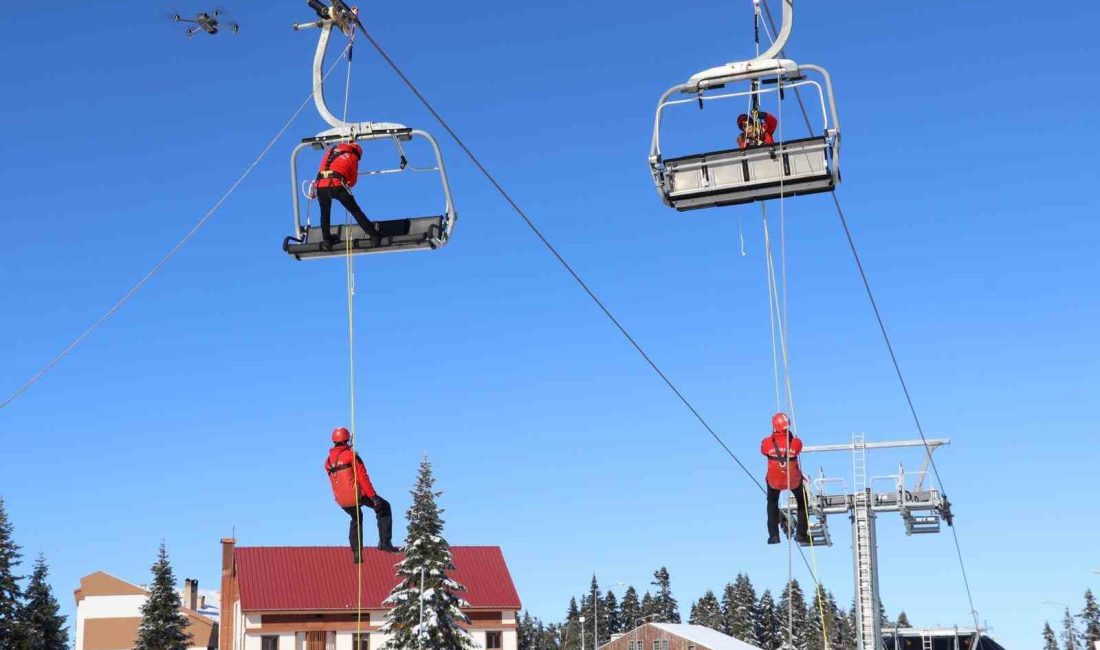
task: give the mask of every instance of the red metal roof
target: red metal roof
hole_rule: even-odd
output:
[[[283,611],[355,610],[357,573],[348,547],[240,547],[235,549],[235,555],[242,611]],[[468,589],[462,596],[473,608],[520,610],[521,603],[500,548],[493,546],[457,546],[451,548],[456,569],[449,575]],[[383,602],[398,581],[394,565],[405,556],[365,547],[361,566],[362,604],[363,609],[389,609]]]

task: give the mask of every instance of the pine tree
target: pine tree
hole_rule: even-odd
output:
[[[44,557],[40,555],[35,564],[33,572],[25,593],[26,601],[20,611],[19,617],[23,632],[22,650],[68,650],[68,633],[65,627],[66,617],[59,614],[59,606],[46,579],[48,572]]]
[[[786,644],[792,645],[797,650],[809,650],[810,633],[807,612],[807,607],[802,589],[797,580],[791,580],[785,589],[776,607],[776,613],[782,633],[782,641]]]
[[[517,626],[517,638],[519,650],[538,650],[539,628],[538,620],[531,616],[529,612],[524,611],[523,615],[520,620]]]
[[[579,619],[581,614],[575,597],[570,599],[565,622],[561,630],[561,648],[564,650],[580,650],[581,637],[580,624]]]
[[[676,624],[681,623],[681,619],[677,602],[671,593],[669,572],[666,567],[662,567],[654,572],[654,581],[650,583],[657,588],[657,592],[653,599],[654,613],[658,614],[653,618],[654,622],[672,623]]]
[[[601,604],[601,616],[605,618],[601,623],[601,637],[609,640],[611,635],[622,633],[624,630],[620,618],[620,609],[615,594],[609,590]],[[602,633],[606,622],[606,634]]]
[[[644,616],[637,592],[633,586],[629,586],[625,592],[619,610],[619,618],[621,627],[620,631],[625,632],[634,629],[639,623],[638,619]]]
[[[1084,625],[1083,637],[1085,646],[1091,649],[1096,642],[1100,641],[1100,607],[1091,589],[1087,589],[1084,596],[1085,604],[1079,617]]]
[[[7,516],[3,499],[0,497],[0,648],[15,648],[22,640],[21,630],[18,618],[22,593],[18,582],[23,576],[13,574],[21,560],[20,547],[14,543],[13,535],[14,529]]]
[[[858,646],[854,630],[851,626],[849,616],[838,605],[833,594],[828,591],[826,600],[827,610],[832,613],[834,628],[830,629],[829,645],[831,650],[851,650]]]
[[[655,600],[651,594],[647,591],[643,596],[641,603],[641,618],[651,621],[657,618],[654,614],[657,614],[655,603]]]
[[[1081,635],[1076,629],[1076,625],[1073,617],[1067,608],[1063,620],[1063,626],[1062,637],[1064,650],[1081,650]]]
[[[468,604],[458,595],[466,589],[447,575],[454,567],[449,545],[443,537],[443,509],[436,504],[436,498],[443,494],[434,490],[435,481],[430,463],[426,457],[420,463],[416,485],[412,491],[413,502],[407,512],[408,530],[405,548],[405,558],[396,564],[399,581],[384,602],[391,607],[381,631],[392,636],[383,647],[394,650],[418,647],[437,649],[463,650],[474,647],[472,637],[458,624],[470,622],[460,608]]]
[[[152,568],[153,577],[148,597],[141,608],[141,621],[134,650],[184,650],[188,648],[191,636],[186,630],[188,621],[181,611],[181,598],[175,587],[175,577],[167,555],[166,547],[163,542],[159,547],[158,557]]]
[[[1044,641],[1043,646],[1043,650],[1059,650],[1058,642],[1054,631],[1050,626],[1049,622],[1045,622],[1042,635]]]
[[[904,610],[900,612],[897,621],[897,628],[910,628],[912,627]]]
[[[764,590],[758,605],[759,615],[754,633],[758,646],[763,650],[777,650],[785,641],[780,629],[780,622],[778,618],[775,604],[770,590]]]
[[[692,605],[691,617],[689,621],[691,624],[704,626],[716,630],[721,631],[723,626],[723,619],[721,606],[716,596],[711,590],[707,590],[703,596]]]
[[[755,635],[756,621],[759,615],[756,593],[749,577],[740,572],[733,583],[728,584],[724,590],[722,600],[723,632],[730,636],[751,644],[756,644],[758,640]]]

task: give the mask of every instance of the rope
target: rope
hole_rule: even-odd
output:
[[[5,408],[24,393],[42,378],[134,297],[183,247],[191,241],[266,156],[271,149],[281,138],[312,99],[313,95],[312,91],[291,116],[262,149],[258,155],[206,213],[174,246],[113,305],[34,375],[9,396],[0,403],[0,410]],[[326,73],[319,83],[323,82],[335,68],[335,63]]]
[[[903,392],[916,428],[925,447],[927,457],[942,493],[947,491],[933,456],[905,379],[886,328],[860,257],[838,197],[833,191],[832,196],[835,207],[877,322]],[[976,609],[956,526],[950,526],[966,594],[976,632],[979,628],[979,617]],[[802,99],[798,88],[794,88],[795,94],[808,130],[814,133],[805,104]],[[769,22],[775,30],[775,21],[765,0],[763,4]],[[786,56],[781,50],[780,56]],[[978,648],[981,642],[979,634]]]

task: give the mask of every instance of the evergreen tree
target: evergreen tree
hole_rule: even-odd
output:
[[[791,580],[785,589],[776,607],[776,615],[782,632],[781,640],[786,644],[792,645],[797,650],[809,650],[810,635],[806,601],[802,590],[797,580]]]
[[[609,640],[612,634],[618,634],[625,631],[620,620],[620,609],[615,594],[609,590],[601,604],[601,616],[603,616],[605,622],[601,622],[601,637]],[[602,633],[606,621],[606,634]]]
[[[22,650],[68,650],[68,633],[65,627],[66,617],[59,614],[59,606],[46,579],[48,572],[44,557],[40,555],[35,564],[31,578],[25,593],[25,602],[20,612],[20,620],[23,632]]]
[[[454,567],[449,545],[443,537],[442,509],[436,503],[436,498],[443,494],[434,490],[435,481],[430,463],[426,457],[420,463],[416,485],[412,491],[413,502],[407,513],[408,529],[405,548],[405,558],[396,564],[400,580],[384,602],[392,607],[381,630],[392,635],[384,647],[394,650],[417,647],[462,650],[474,647],[472,637],[458,624],[470,622],[460,608],[468,604],[458,595],[466,589],[447,575]]]
[[[524,611],[523,615],[520,620],[517,626],[517,638],[519,650],[538,650],[538,628],[537,619],[533,618],[528,611]]]
[[[906,614],[903,609],[900,613],[897,620],[897,628],[910,628],[912,627],[908,619]]]
[[[723,632],[730,636],[751,644],[756,644],[760,640],[756,638],[755,632],[759,615],[757,597],[751,581],[747,575],[739,573],[733,583],[727,585],[723,593],[722,605],[723,625]]]
[[[557,624],[551,624],[544,626],[540,622],[537,650],[561,650],[562,627]]]
[[[641,604],[639,600],[637,592],[633,586],[629,586],[625,592],[619,610],[619,618],[621,627],[620,631],[625,632],[633,629],[639,624],[638,620],[644,615]]]
[[[716,596],[711,590],[707,590],[703,596],[692,605],[691,617],[689,621],[691,624],[704,626],[716,630],[721,631],[723,627],[723,619],[721,606]]]
[[[833,594],[828,591],[826,602],[829,611],[833,612],[835,631],[830,630],[830,650],[852,650],[856,648],[858,642],[848,614],[839,607]]]
[[[14,529],[6,514],[3,499],[0,497],[0,648],[15,648],[21,641],[20,627],[18,617],[22,595],[18,582],[23,576],[13,574],[21,560],[20,547],[14,543],[13,535]]]
[[[191,635],[186,631],[188,621],[181,611],[181,598],[176,590],[174,573],[169,562],[165,544],[161,543],[156,561],[152,567],[153,578],[149,591],[149,595],[141,608],[141,621],[134,650],[186,650],[190,644]]]
[[[855,647],[846,637],[844,612],[840,611],[832,594],[820,587],[816,592],[807,612],[807,647],[811,650],[850,650]]]
[[[780,622],[777,616],[776,606],[770,591],[766,589],[763,593],[759,602],[757,624],[754,633],[758,646],[763,650],[777,650],[786,641],[781,633]]]
[[[575,597],[570,599],[565,622],[561,629],[561,641],[560,645],[563,650],[580,650],[581,637],[580,624],[579,619],[581,614]]]
[[[653,599],[653,606],[656,615],[652,621],[657,622],[680,624],[681,619],[677,602],[671,593],[669,572],[666,567],[662,567],[654,572],[654,581],[650,583],[657,588],[657,592]]]
[[[1050,626],[1049,622],[1045,622],[1043,632],[1043,650],[1059,650],[1058,642],[1054,631]]]
[[[657,612],[655,606],[655,601],[652,595],[647,591],[643,596],[641,603],[641,618],[646,619],[648,621],[652,621],[658,617],[654,616]]]
[[[1100,641],[1100,607],[1091,589],[1085,591],[1085,605],[1079,617],[1084,627],[1083,636],[1085,646],[1091,650],[1096,642]]]
[[[1081,635],[1076,629],[1076,625],[1073,617],[1070,613],[1068,609],[1066,609],[1063,620],[1063,626],[1062,637],[1064,650],[1081,650]]]

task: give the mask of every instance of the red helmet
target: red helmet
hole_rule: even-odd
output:
[[[772,421],[773,432],[778,433],[785,433],[789,430],[790,422],[788,416],[782,412],[778,412],[773,416]]]
[[[347,428],[341,427],[333,429],[332,436],[332,441],[337,444],[346,443],[350,440],[350,434]]]
[[[742,113],[737,119],[737,125],[740,130],[744,131],[749,120],[749,115]]]

